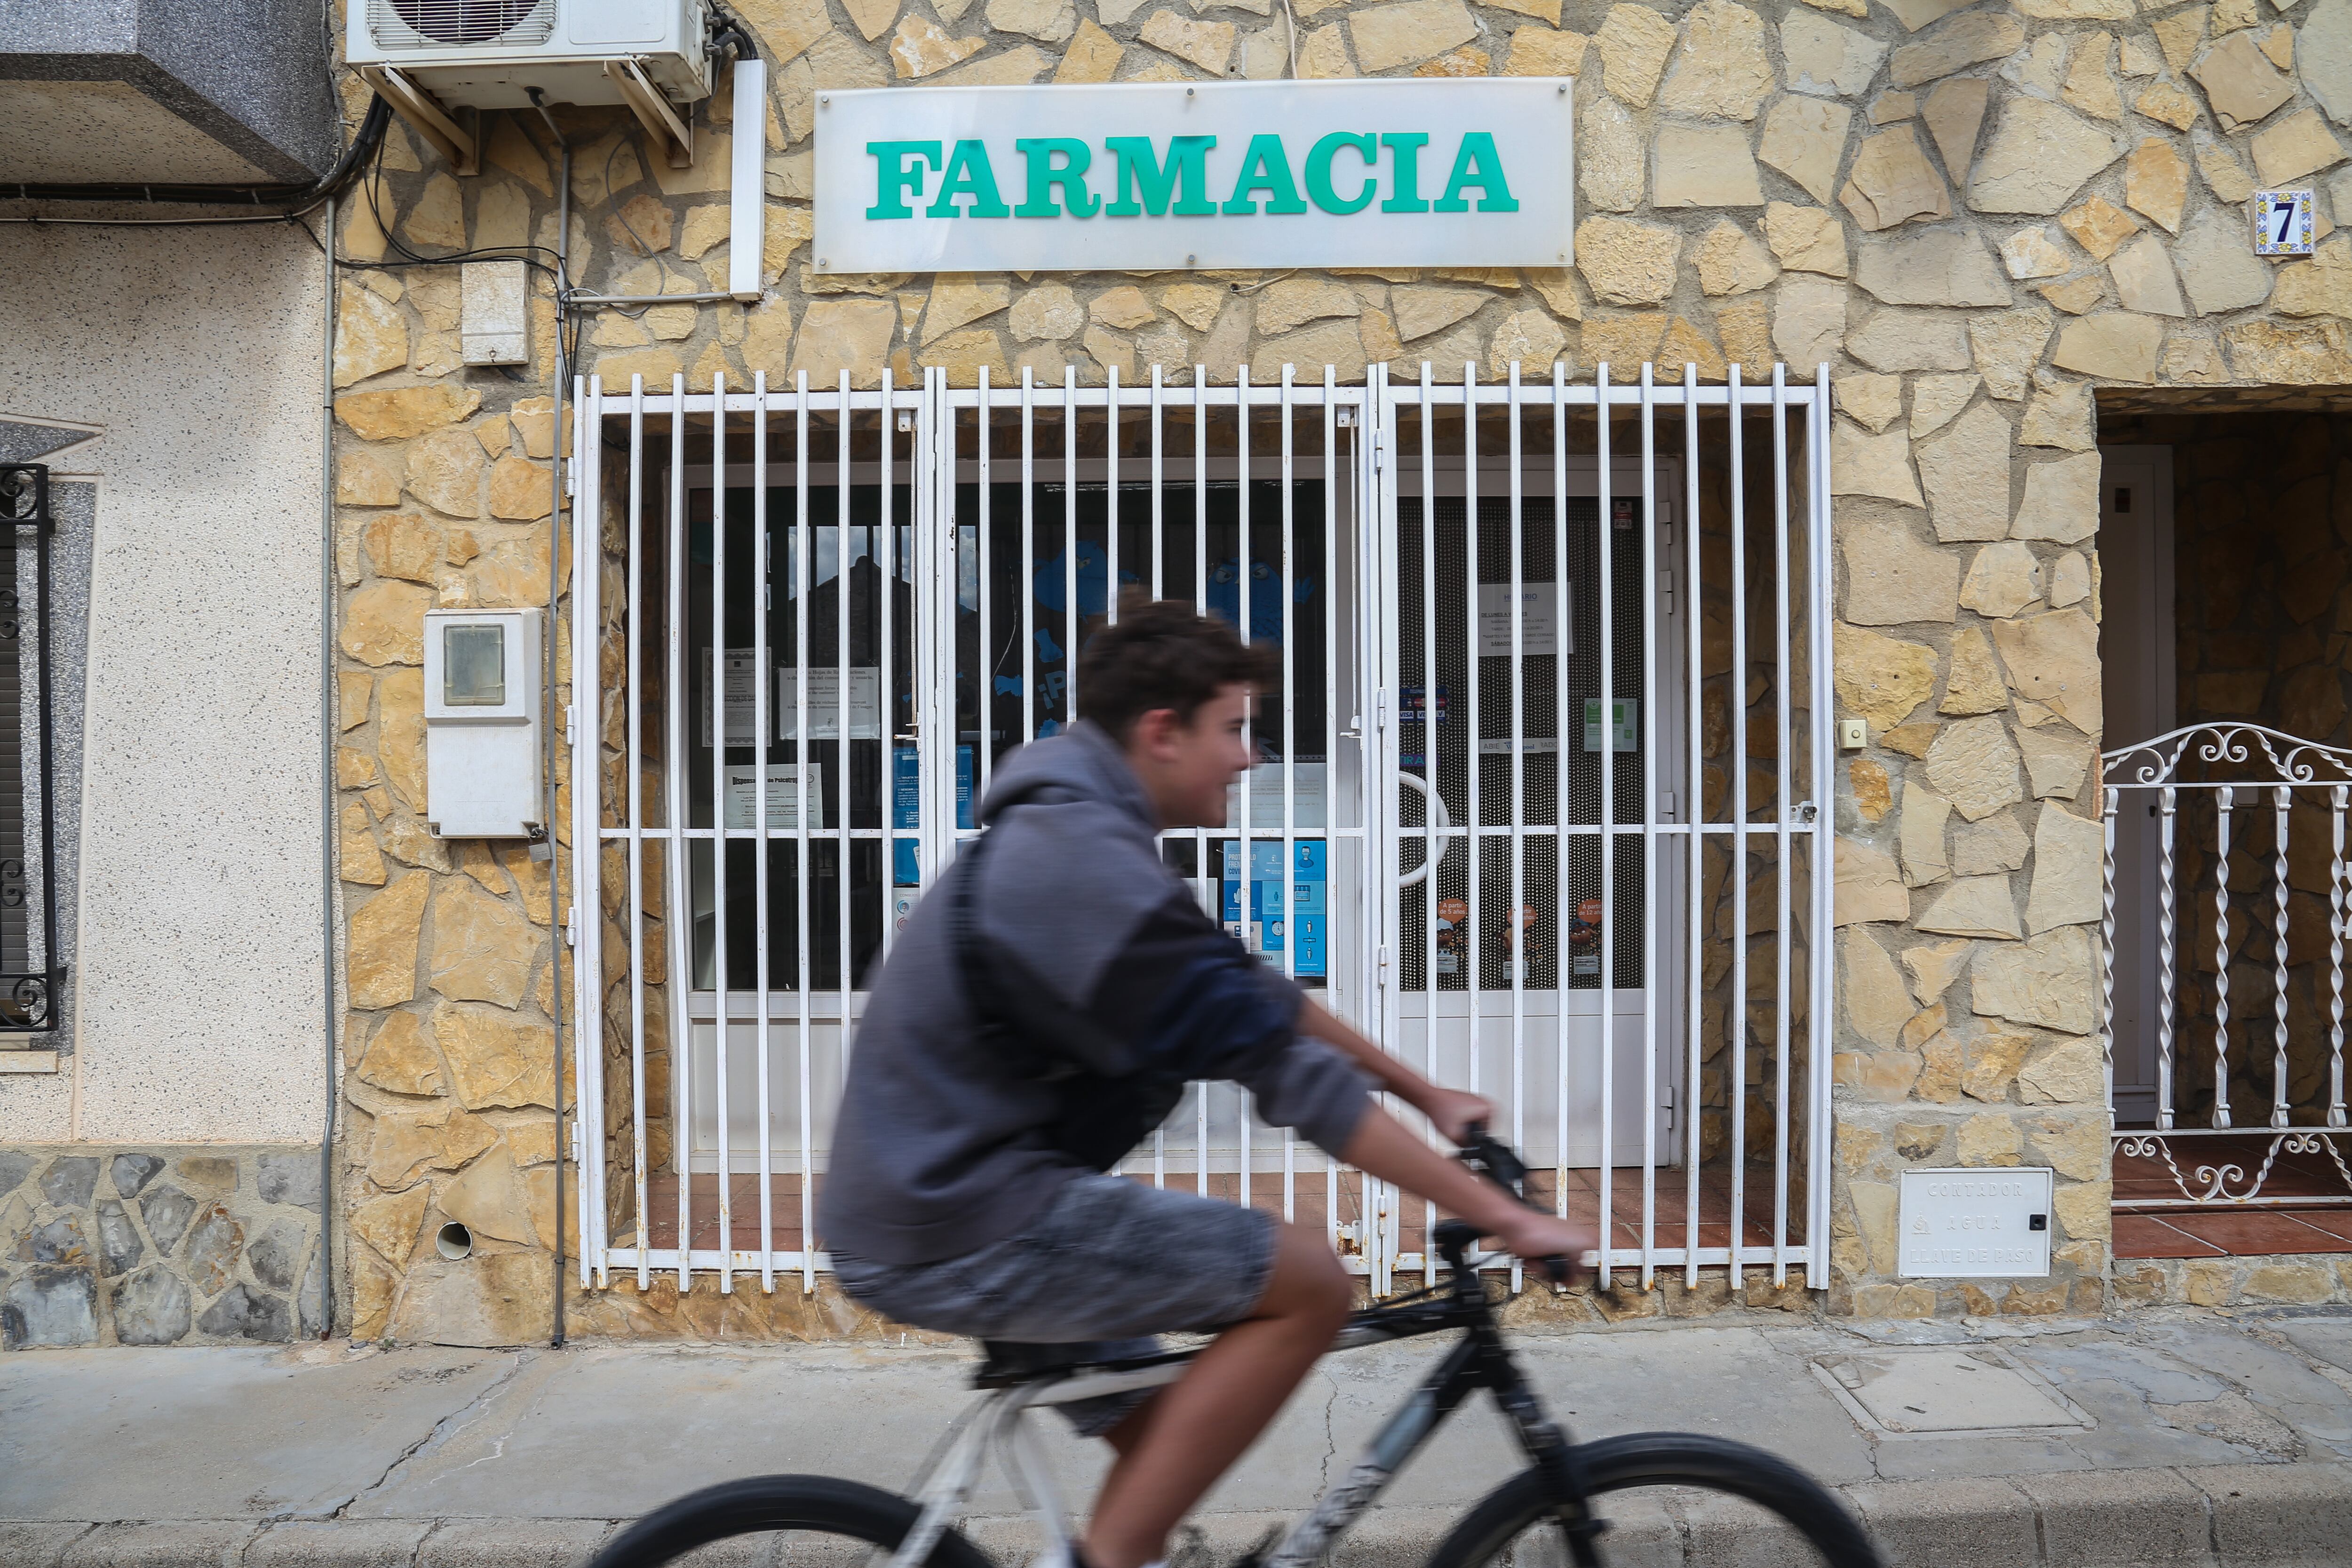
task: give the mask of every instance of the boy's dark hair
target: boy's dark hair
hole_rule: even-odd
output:
[[[1157,709],[1172,709],[1180,721],[1189,726],[1200,708],[1225,687],[1240,682],[1261,689],[1274,683],[1280,673],[1276,644],[1244,645],[1230,625],[1177,600],[1153,601],[1136,589],[1121,595],[1116,623],[1097,624],[1078,659],[1079,714],[1125,745],[1137,719]]]

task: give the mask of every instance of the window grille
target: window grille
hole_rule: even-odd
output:
[[[54,739],[50,595],[51,548],[54,526],[46,464],[0,465],[0,1039],[55,1035],[63,975],[58,933],[52,780]]]
[[[1341,385],[1328,367],[1218,384],[1157,367],[1145,384],[898,384],[579,386],[575,520],[574,647],[597,680],[572,730],[583,1281],[715,1275],[722,1291],[827,1269],[814,1206],[865,991],[905,911],[954,854],[1002,752],[1085,714],[1073,678],[1083,626],[1129,584],[1213,612],[1283,650],[1283,680],[1259,700],[1229,826],[1164,835],[1166,858],[1235,934],[1432,1078],[1486,1092],[1538,1174],[1537,1197],[1598,1223],[1608,1238],[1601,1276],[1744,1268],[1824,1282],[1830,900],[1827,602],[1826,381],[1623,378],[1480,381],[1473,368]],[[1427,1210],[1258,1121],[1237,1088],[1200,1085],[1122,1168],[1132,1177],[1262,1205],[1325,1233],[1378,1293],[1431,1273]]]

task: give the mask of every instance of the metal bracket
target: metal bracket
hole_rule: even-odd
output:
[[[393,66],[380,65],[359,67],[360,76],[400,114],[401,118],[433,145],[458,176],[476,176],[480,171],[479,110],[468,111],[469,124],[461,124],[431,93]]]
[[[634,58],[604,61],[604,72],[649,135],[662,147],[671,168],[691,167],[694,155],[692,132]]]

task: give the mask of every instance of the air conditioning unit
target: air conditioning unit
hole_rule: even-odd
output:
[[[522,109],[532,106],[532,88],[546,103],[627,105],[643,112],[638,84],[646,82],[673,105],[698,101],[712,92],[705,0],[349,0],[346,45],[348,64],[372,78],[387,67],[446,108]]]

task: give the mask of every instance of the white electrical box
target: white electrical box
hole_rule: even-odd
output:
[[[459,265],[461,290],[461,344],[467,364],[519,364],[528,363],[528,279],[524,261],[516,259],[469,262]]]
[[[2045,1278],[2051,1272],[2053,1170],[2031,1167],[1908,1169],[1902,1173],[1898,1215],[1901,1278]]]
[[[432,610],[425,613],[425,667],[428,826],[444,838],[539,837],[545,826],[541,667],[543,656],[543,614],[538,609]]]

